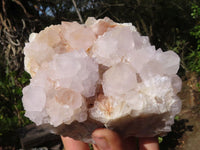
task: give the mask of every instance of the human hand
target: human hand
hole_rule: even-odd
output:
[[[95,130],[92,134],[92,137],[95,142],[93,145],[94,150],[137,150],[137,140],[134,138],[130,138],[123,140],[120,137],[117,133],[105,128],[103,129],[99,129]],[[65,148],[65,150],[89,150],[89,145],[80,141],[73,140],[72,138],[66,137],[61,137]],[[157,138],[139,138],[139,150],[159,150],[159,147]]]

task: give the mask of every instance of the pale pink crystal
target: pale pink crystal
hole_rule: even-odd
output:
[[[67,22],[62,22],[62,26],[63,32],[62,31],[63,37],[64,39],[69,46],[72,50],[86,50],[90,48],[95,40],[96,40],[95,34],[88,28],[83,25],[81,25],[76,22],[71,22],[73,23]]]
[[[53,61],[49,63],[49,67],[50,69],[49,73],[49,77],[54,81],[57,88],[62,87],[72,89],[80,93],[86,97],[89,97],[94,96],[95,92],[96,83],[98,79],[98,65],[89,57],[87,55],[84,51],[72,51],[74,52],[57,55],[54,56]]]
[[[124,63],[120,63],[118,64],[113,66],[109,69],[103,74],[103,80],[102,82],[104,94],[107,96],[115,96],[121,94],[123,94],[127,92],[136,87],[137,83],[136,74],[135,69],[129,64]]]
[[[46,95],[43,88],[34,86],[29,86],[23,89],[24,96],[23,97],[23,103],[25,110],[32,111],[42,111],[44,109],[46,101]],[[39,106],[38,104],[39,101]]]
[[[148,37],[140,35],[131,23],[118,24],[107,18],[97,20],[90,16],[84,25],[76,22],[63,22],[59,25],[51,26],[38,33],[31,34],[29,40],[24,49],[25,59],[25,68],[32,76],[31,83],[23,89],[23,104],[26,111],[25,115],[38,125],[45,124],[51,124],[50,128],[56,133],[75,138],[87,142],[91,142],[90,137],[92,131],[96,128],[105,126],[118,132],[125,137],[131,136],[144,137],[163,135],[171,130],[170,126],[174,123],[174,116],[180,112],[181,106],[181,102],[176,94],[181,91],[181,80],[176,74],[179,68],[180,58],[175,52],[171,51],[164,52],[160,49],[156,50],[150,43]]]
[[[87,26],[91,28],[92,30],[96,35],[97,36],[104,34],[109,28],[112,28],[116,26],[117,24],[107,17],[106,17],[103,19],[99,19],[97,20],[93,17],[88,17],[88,18],[85,23],[86,25]]]
[[[31,81],[30,85],[24,88],[23,93],[23,103],[25,108],[29,113],[25,115],[32,119],[37,125],[44,123],[41,119],[37,119],[33,117],[30,113],[32,112],[37,115],[39,113],[45,113],[45,123],[49,123],[54,126],[58,126],[63,123],[68,124],[76,120],[82,122],[87,119],[87,107],[86,102],[84,97],[89,97],[94,96],[95,92],[96,84],[99,75],[98,72],[98,66],[85,52],[80,50],[81,51],[75,51],[63,54],[56,54],[47,64],[42,66]],[[37,118],[42,118],[43,116],[42,114],[41,116],[37,116]]]

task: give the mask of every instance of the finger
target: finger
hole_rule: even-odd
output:
[[[88,144],[84,143],[85,142],[78,141],[68,137],[65,137],[61,136],[61,140],[62,139],[65,150],[89,150],[89,148]]]
[[[140,138],[139,140],[139,144],[140,150],[159,150],[159,148],[158,139],[155,137],[151,137],[153,138]]]
[[[94,144],[94,150],[122,150],[122,142],[118,134],[108,129],[99,129],[95,130],[92,134],[92,137],[96,144]]]

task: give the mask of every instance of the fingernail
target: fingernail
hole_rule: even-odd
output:
[[[109,145],[106,139],[102,137],[93,137],[93,141],[94,140],[96,144],[95,144],[100,150],[104,149],[103,150],[109,149]]]

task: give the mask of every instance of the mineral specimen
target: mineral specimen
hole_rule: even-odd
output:
[[[156,48],[150,44],[148,37],[140,35],[132,24],[128,23],[116,23],[107,18],[97,20],[91,16],[84,25],[76,22],[62,22],[61,25],[56,25],[48,27],[39,33],[31,33],[28,44],[27,42],[24,49],[25,59],[25,70],[31,74],[32,78],[30,84],[23,89],[23,104],[26,111],[25,115],[38,125],[46,124],[53,132],[85,141],[90,142],[90,137],[91,133],[95,128],[102,127],[106,127],[115,130],[122,136],[151,137],[149,136],[163,135],[171,130],[175,115],[179,113],[181,108],[181,102],[177,96],[181,89],[181,80],[176,74],[179,68],[179,64],[180,60],[177,54],[172,51],[168,51],[164,52],[160,49],[156,50]]]

